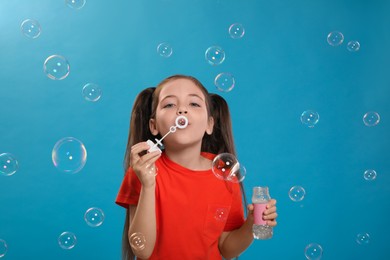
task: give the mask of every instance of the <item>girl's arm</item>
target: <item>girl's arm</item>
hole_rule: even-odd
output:
[[[141,156],[140,153],[150,148],[146,142],[142,142],[134,145],[131,149],[130,162],[133,169],[141,183],[141,187],[140,194],[137,206],[129,206],[130,215],[129,226],[129,231],[128,235],[130,244],[134,253],[138,258],[145,259],[149,258],[153,252],[156,240],[156,223],[155,200],[155,188],[156,184],[155,179],[155,162],[160,156],[160,152],[155,152],[147,153]],[[141,240],[137,239],[136,235],[140,236]],[[143,243],[142,245],[138,243]]]
[[[130,224],[129,231],[128,235],[130,244],[132,248],[134,254],[139,258],[144,259],[148,259],[151,255],[153,251],[155,245],[156,237],[156,227],[155,204],[155,187],[146,187],[142,186],[138,203],[138,206],[129,206],[130,214],[130,218],[129,222]],[[142,241],[143,245],[138,243],[135,232],[140,234],[138,234],[141,239],[145,238],[145,242]]]
[[[219,249],[223,257],[227,259],[233,258],[238,256],[251,244],[253,240],[252,227],[254,222],[253,211],[253,206],[251,203],[248,207],[248,211],[249,213],[247,218],[243,225],[239,228],[235,230],[228,232],[223,232],[219,240]],[[276,210],[276,200],[272,199],[267,205],[267,208],[264,213],[263,219],[267,221],[267,225],[274,227],[277,223],[275,219],[276,219],[277,215]]]

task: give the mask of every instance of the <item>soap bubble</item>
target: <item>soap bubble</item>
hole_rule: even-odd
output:
[[[319,115],[317,112],[310,110],[306,110],[308,111],[304,111],[301,115],[301,119],[300,117],[302,123],[310,128],[312,128],[318,123],[319,119]]]
[[[160,43],[157,47],[157,53],[161,56],[167,58],[168,58],[172,55],[173,51],[173,50],[170,44],[163,42],[165,43]]]
[[[225,208],[217,208],[215,213],[214,218],[218,221],[225,222],[227,219],[229,211],[229,209]]]
[[[131,235],[129,238],[130,245],[134,250],[139,251],[144,249],[145,247],[146,240],[144,235],[143,234],[139,232],[136,232],[132,234]]]
[[[59,245],[62,249],[66,249],[68,250],[74,248],[77,242],[77,239],[75,235],[71,232],[62,232],[58,238],[58,241]]]
[[[52,151],[52,160],[55,167],[59,170],[63,172],[71,174],[79,172],[84,166],[86,162],[87,156],[87,152],[85,147],[83,143],[79,140],[75,138],[71,137],[65,137],[57,142],[54,147]]]
[[[235,80],[232,74],[228,73],[221,73],[217,75],[214,81],[214,83],[218,90],[224,92],[228,92],[232,90],[234,88],[235,84]]]
[[[243,37],[245,33],[245,29],[242,24],[238,23],[233,23],[229,28],[229,35],[234,39],[239,39]]]
[[[85,100],[93,102],[95,102],[99,100],[101,96],[102,92],[101,88],[96,84],[94,83],[88,83],[83,87],[82,92],[82,96],[83,96]]]
[[[69,63],[65,57],[58,55],[51,55],[45,60],[44,65],[44,71],[49,78],[53,80],[60,80],[64,79],[68,76],[70,71],[70,67]]]
[[[334,32],[330,32],[327,37],[327,42],[332,46],[338,46],[342,44],[344,40],[344,37],[342,33],[337,31],[332,31]]]
[[[360,48],[360,43],[357,41],[349,41],[347,45],[347,47],[348,51],[353,52],[355,52],[359,50]]]
[[[368,233],[361,233],[357,234],[356,238],[356,242],[359,244],[364,245],[368,244],[370,241],[370,237]]]
[[[297,202],[302,201],[304,199],[305,195],[305,189],[303,187],[299,186],[293,186],[289,191],[289,196],[292,201]]]
[[[376,112],[366,112],[368,113],[364,114],[363,119],[364,124],[369,127],[376,126],[380,121],[380,117],[378,113]]]
[[[376,179],[377,174],[375,170],[369,169],[365,171],[364,174],[364,179],[368,181],[371,181]]]
[[[34,39],[39,37],[39,36],[41,32],[41,27],[38,21],[31,19],[27,19],[23,21],[21,25],[21,31],[26,37]]]
[[[84,215],[84,219],[89,226],[94,227],[96,227],[101,226],[105,218],[104,212],[99,208],[93,207],[91,207],[86,211]]]
[[[235,156],[229,153],[221,153],[214,158],[212,165],[212,170],[214,174],[218,179],[225,180],[237,183],[237,182],[241,182],[245,178],[246,172],[246,171],[245,167],[240,167],[240,163],[237,160]]]
[[[205,57],[209,64],[214,65],[220,65],[225,59],[225,53],[223,49],[221,47],[217,46],[212,46],[208,48],[205,53]]]
[[[323,251],[322,247],[318,244],[314,243],[310,243],[312,244],[307,245],[304,252],[305,254],[306,259],[311,260],[318,260],[322,258]]]
[[[87,0],[65,0],[66,3],[68,7],[72,8],[73,9],[79,10],[80,9],[85,5],[86,1]]]
[[[0,154],[0,175],[3,176],[10,176],[14,174],[15,174],[18,169],[18,162],[17,160],[12,154],[8,153],[4,153]]]
[[[4,257],[6,254],[8,250],[8,246],[5,240],[1,239],[0,240],[0,258]]]

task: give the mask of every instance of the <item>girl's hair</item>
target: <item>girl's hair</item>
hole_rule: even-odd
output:
[[[180,79],[188,79],[198,86],[205,96],[205,101],[208,115],[213,117],[214,121],[214,127],[211,135],[206,134],[203,136],[201,151],[216,154],[225,153],[229,153],[236,156],[229,108],[224,98],[216,94],[209,93],[199,80],[191,76],[183,75],[174,75],[165,79],[158,84],[156,88],[152,87],[145,89],[137,95],[132,109],[127,147],[124,158],[124,167],[125,173],[130,166],[130,155],[131,147],[135,144],[149,139],[154,141],[155,136],[150,132],[149,123],[150,118],[155,118],[156,111],[159,99],[159,95],[162,88],[165,84],[173,80]],[[130,260],[134,259],[134,255],[131,249],[128,238],[129,222],[129,211],[127,208],[122,241],[122,260]],[[246,209],[247,202],[242,181],[240,184],[242,195]]]

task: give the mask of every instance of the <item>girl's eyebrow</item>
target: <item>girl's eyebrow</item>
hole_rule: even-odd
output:
[[[177,98],[177,96],[175,95],[168,95],[161,99],[161,101],[162,101],[168,98]],[[192,97],[196,97],[202,100],[203,101],[205,100],[200,96],[197,94],[189,94],[188,96]]]

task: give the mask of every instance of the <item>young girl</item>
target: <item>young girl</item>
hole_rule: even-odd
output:
[[[230,116],[227,104],[221,96],[209,93],[199,81],[191,76],[175,75],[164,80],[155,88],[147,88],[138,95],[135,101],[131,117],[129,137],[125,157],[125,169],[127,170],[116,200],[117,204],[127,209],[123,238],[123,259],[134,259],[133,253],[139,259],[210,259],[235,258],[252,243],[253,205],[248,206],[249,213],[245,221],[244,216],[242,197],[247,204],[242,184],[221,180],[215,177],[211,169],[213,157],[221,153],[229,153],[235,155]],[[188,120],[188,126],[167,135],[163,140],[164,148],[162,153],[159,151],[147,152],[150,147],[145,141],[159,139],[170,131],[179,115],[184,115]],[[276,200],[270,200],[263,217],[271,227],[276,225]]]

